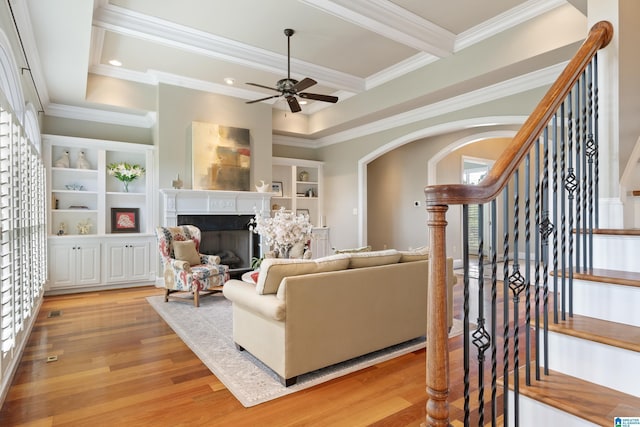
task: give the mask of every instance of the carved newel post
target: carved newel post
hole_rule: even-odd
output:
[[[426,389],[428,397],[426,408],[426,426],[449,426],[449,362],[448,339],[447,308],[446,251],[446,212],[449,206],[443,205],[432,205],[427,207],[429,214],[428,222],[430,247],[428,298],[427,338],[426,349],[427,362],[426,379]]]

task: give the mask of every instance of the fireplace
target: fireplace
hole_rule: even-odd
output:
[[[251,269],[251,258],[260,254],[260,237],[249,229],[249,223],[254,215],[177,215],[177,225],[184,225],[191,224],[201,229],[201,237],[200,252],[204,254],[221,256],[221,263],[229,266],[231,275],[235,277]]]
[[[249,220],[257,213],[261,212],[265,215],[270,215],[270,193],[233,191],[195,190],[161,189],[163,203],[161,223],[166,226],[172,226],[188,224],[196,225],[202,232],[201,253],[220,255],[222,263],[229,265],[232,277],[238,277],[244,272],[250,269],[251,258],[262,256],[259,244],[259,236],[251,232],[248,227]]]

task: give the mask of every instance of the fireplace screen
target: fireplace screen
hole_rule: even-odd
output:
[[[229,266],[231,273],[250,270],[252,256],[259,256],[259,236],[249,230],[249,223],[253,216],[249,215],[178,215],[177,221],[178,225],[193,225],[201,229],[201,241],[200,252],[204,254],[221,256],[221,263]]]

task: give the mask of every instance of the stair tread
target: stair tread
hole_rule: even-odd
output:
[[[615,322],[574,314],[572,318],[567,315],[566,320],[559,319],[558,323],[549,320],[549,330],[554,332],[589,340],[633,351],[640,352],[640,328],[633,326]],[[549,318],[552,319],[553,313],[550,313]]]
[[[574,377],[550,370],[548,375],[544,375],[541,369],[540,380],[536,381],[532,373],[532,384],[528,386],[521,382],[520,389],[520,394],[544,403],[578,417],[600,425],[613,425],[613,417],[637,417],[640,406],[640,398]],[[520,379],[525,378],[525,367],[521,367],[520,372]],[[509,379],[511,386],[513,383],[513,373]]]
[[[640,228],[622,229],[616,229],[598,228],[593,230],[593,234],[606,235],[632,236],[640,236]]]
[[[632,272],[628,271],[593,268],[578,272],[574,270],[573,275],[574,279],[585,280],[603,283],[619,284],[620,285],[636,287],[640,287],[640,272]],[[565,277],[568,277],[568,271],[565,272]]]

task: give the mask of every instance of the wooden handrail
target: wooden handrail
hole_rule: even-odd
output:
[[[565,68],[556,81],[550,88],[515,136],[510,144],[499,158],[483,180],[476,185],[466,184],[452,184],[427,186],[424,191],[427,205],[443,205],[482,204],[493,200],[503,189],[543,131],[568,94],[583,71],[598,50],[607,46],[613,37],[613,25],[606,21],[600,21],[592,27],[587,38],[573,58]]]

